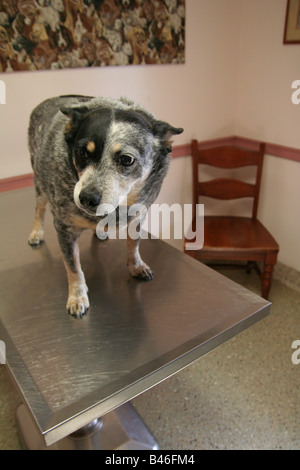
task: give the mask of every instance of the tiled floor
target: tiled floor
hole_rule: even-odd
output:
[[[270,316],[258,323],[180,372],[133,400],[133,404],[149,427],[162,449],[300,449],[300,415],[299,406],[300,390],[299,385],[300,365],[293,365],[291,358],[293,351],[291,347],[293,341],[300,338],[300,292],[275,279],[273,283],[270,298],[273,303]],[[0,370],[0,449],[20,449],[15,423],[15,409],[20,400],[7,375],[6,369],[1,365]],[[255,271],[248,275],[241,270],[228,271],[222,270],[223,273],[257,293],[260,293],[260,284]]]

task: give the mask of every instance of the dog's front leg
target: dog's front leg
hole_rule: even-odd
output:
[[[139,246],[140,238],[136,239],[132,239],[127,232],[127,264],[130,272],[132,276],[141,279],[148,281],[153,279],[153,273],[151,269],[141,258],[139,251]]]
[[[88,289],[85,280],[84,274],[81,268],[80,262],[78,241],[81,232],[74,231],[69,227],[62,227],[61,225],[55,224],[57,231],[59,243],[63,254],[63,258],[67,273],[69,293],[66,307],[69,314],[74,316],[80,318],[86,313],[89,307],[89,300],[87,294]]]

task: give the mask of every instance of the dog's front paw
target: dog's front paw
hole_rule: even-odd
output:
[[[129,270],[131,274],[133,277],[147,281],[149,281],[153,279],[153,273],[150,267],[144,263],[143,262],[139,265],[129,265]]]
[[[69,314],[77,318],[82,318],[83,315],[86,314],[89,307],[89,300],[87,295],[84,291],[80,294],[76,295],[69,295],[68,301],[66,306],[68,314]]]
[[[44,238],[44,230],[38,230],[34,229],[30,234],[28,240],[29,245],[34,246],[36,246],[42,243]]]

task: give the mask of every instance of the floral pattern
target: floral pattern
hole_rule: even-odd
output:
[[[0,0],[0,72],[4,72],[116,65],[183,63],[185,47],[185,0]]]

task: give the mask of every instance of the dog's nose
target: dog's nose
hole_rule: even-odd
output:
[[[88,208],[94,209],[95,208],[100,204],[101,199],[101,195],[93,192],[87,191],[81,191],[80,195],[79,196],[80,203],[84,206]]]

